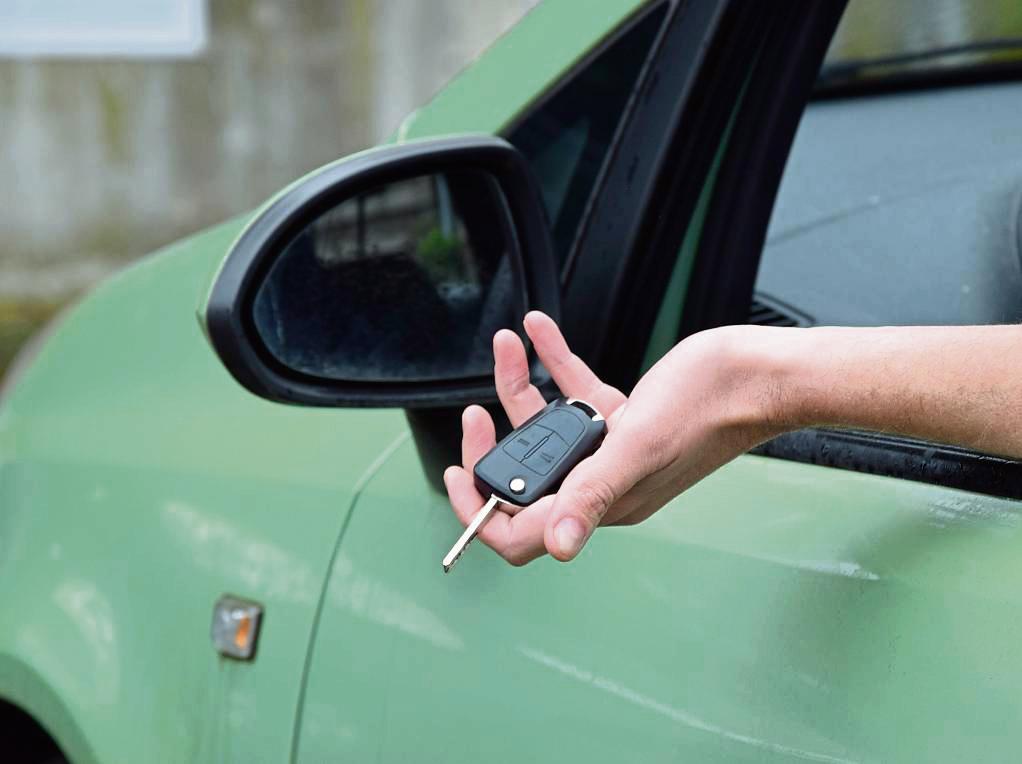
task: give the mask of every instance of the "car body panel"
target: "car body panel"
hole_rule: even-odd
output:
[[[639,9],[650,4],[649,0],[604,0],[586,5],[582,13],[576,0],[543,0],[506,34],[495,42],[484,54],[452,81],[428,103],[408,116],[397,131],[396,140],[434,136],[457,132],[496,133],[548,91],[551,85]]]
[[[410,444],[400,446],[360,493],[329,583],[304,706],[299,760],[641,761],[774,761],[1009,760],[1016,754],[1012,731],[1022,722],[1022,589],[1022,504],[916,483],[754,456],[743,457],[703,481],[644,524],[598,532],[578,560],[566,566],[547,558],[515,570],[482,546],[471,546],[453,573],[443,574],[439,558],[460,530],[443,496],[415,477],[418,458]]]
[[[99,288],[67,316],[14,389],[0,415],[3,460],[0,473],[0,600],[7,617],[0,631],[0,675],[4,696],[34,713],[76,762],[147,760],[156,749],[164,760],[287,759],[306,655],[323,578],[357,483],[391,442],[405,436],[406,422],[400,411],[319,411],[271,404],[243,391],[224,369],[204,339],[192,310],[204,277],[244,221],[237,220],[182,243],[138,265]],[[259,601],[267,609],[254,664],[233,661],[217,656],[208,637],[214,601],[224,592]]]
[[[307,655],[323,585],[354,494],[383,457],[410,436],[402,411],[306,409],[269,403],[247,393],[229,376],[207,343],[195,314],[223,257],[252,215],[245,215],[151,255],[102,285],[65,314],[0,403],[0,595],[7,618],[0,622],[0,696],[32,713],[74,762],[148,760],[157,750],[162,760],[283,760],[289,757]],[[396,140],[467,131],[497,132],[639,6],[641,0],[609,0],[581,16],[572,0],[548,0],[406,123]],[[224,592],[258,601],[266,610],[254,664],[219,658],[209,638],[213,603]],[[534,57],[536,45],[549,53]]]

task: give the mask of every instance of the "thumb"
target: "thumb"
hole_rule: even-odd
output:
[[[611,431],[597,451],[578,465],[569,473],[556,495],[544,532],[544,543],[548,552],[558,560],[567,561],[575,557],[598,526],[607,511],[645,475],[644,462],[640,443],[620,429]]]

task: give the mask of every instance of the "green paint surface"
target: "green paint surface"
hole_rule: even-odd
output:
[[[205,340],[194,312],[219,264],[246,222],[244,216],[161,251],[105,283],[65,316],[0,405],[0,598],[0,696],[22,706],[43,724],[75,763],[130,761],[284,761],[291,755],[306,660],[324,584],[355,494],[390,448],[408,438],[406,419],[399,410],[313,410],[268,403],[245,392],[227,373]],[[567,0],[549,0],[422,111],[407,135],[498,130],[639,3],[610,0],[565,31],[579,8]],[[255,663],[243,663],[217,657],[208,638],[213,604],[223,592],[259,601],[267,609]],[[526,52],[557,40],[557,49],[541,61]]]
[[[717,472],[639,527],[601,529],[578,561],[564,566],[547,558],[517,570],[479,544],[471,546],[451,575],[443,574],[439,560],[461,530],[445,501],[418,478],[417,456],[410,444],[401,447],[360,493],[330,581],[311,670],[300,751],[304,761],[693,761],[1004,761],[1013,758],[1022,716],[1022,589],[1022,507],[1012,502],[901,481],[748,455]]]
[[[154,256],[98,289],[61,324],[0,411],[0,601],[7,616],[0,623],[0,695],[22,704],[47,724],[75,761],[149,761],[157,750],[165,761],[287,760],[304,662],[322,582],[357,482],[387,445],[404,434],[406,424],[401,411],[314,410],[274,405],[250,395],[233,381],[203,338],[193,311],[203,279],[241,226],[234,221]],[[214,601],[225,592],[262,602],[267,613],[254,664],[218,658],[208,638]]]
[[[400,140],[460,132],[497,133],[515,117],[546,92],[555,81],[590,50],[644,4],[646,0],[601,0],[597,3],[580,4],[577,0],[543,0],[510,31],[494,43],[481,58],[452,81],[427,104],[409,115],[399,129],[396,138]]]

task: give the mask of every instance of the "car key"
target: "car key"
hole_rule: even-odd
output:
[[[503,439],[476,463],[474,470],[474,481],[479,492],[489,498],[442,561],[444,571],[449,572],[500,502],[519,507],[531,504],[544,496],[555,493],[570,470],[598,448],[606,432],[604,417],[591,405],[578,399],[557,398]]]

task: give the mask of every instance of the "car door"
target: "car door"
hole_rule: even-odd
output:
[[[804,464],[760,474],[762,458],[745,459],[685,497],[684,511],[663,512],[644,526],[599,534],[579,560],[566,567],[546,559],[516,570],[481,548],[472,548],[452,576],[443,577],[438,561],[460,530],[438,485],[438,468],[456,457],[442,432],[458,412],[410,415],[410,433],[364,482],[338,547],[308,662],[296,744],[297,759],[456,760],[655,760],[685,757],[700,760],[854,760],[849,741],[829,736],[811,713],[814,697],[793,697],[800,658],[791,641],[803,616],[813,621],[827,603],[824,596],[782,619],[785,594],[805,586],[810,568],[791,565],[783,534],[761,547],[762,534],[740,532],[752,511],[738,500],[773,495],[777,500],[765,523],[791,514],[787,491],[807,478]],[[746,100],[754,63],[791,80],[792,101],[800,104],[822,52],[837,16],[794,5],[766,20],[760,11],[726,3],[667,4],[661,18],[640,15],[562,80],[560,86],[504,131],[531,159],[544,187],[555,234],[562,228],[560,210],[582,210],[560,242],[566,329],[603,373],[626,376],[658,335],[656,310],[674,277],[635,291],[633,282],[693,264],[697,226],[679,224],[665,209],[690,222],[706,214],[725,175],[725,147],[764,117],[775,120],[774,141],[789,141],[798,113],[763,111],[777,100],[768,91]],[[582,183],[583,200],[572,199],[574,157],[587,154],[570,116],[575,85],[616,49],[640,54],[633,35],[652,17],[656,33],[621,113],[611,144]],[[639,352],[611,352],[622,340],[602,329],[580,330],[586,323],[626,329]],[[554,145],[521,137],[547,126]],[[790,58],[794,28],[804,34],[797,63]],[[862,577],[836,576],[835,586],[862,586]],[[430,112],[423,117],[434,130],[441,120]],[[750,106],[738,120],[738,101]]]
[[[829,755],[856,761],[1013,761],[1022,711],[1015,691],[1022,677],[1016,648],[1020,635],[1018,580],[1021,513],[1020,463],[984,454],[881,434],[817,429],[782,436],[710,477],[654,517],[649,533],[680,533],[685,542],[686,585],[718,595],[719,606],[749,615],[737,640],[720,613],[692,609],[691,618],[716,622],[718,639],[701,645],[704,664],[721,680],[717,694],[744,697],[745,724],[781,709],[805,726],[807,742],[824,738],[834,745]],[[832,93],[807,107],[762,247],[744,249],[733,241],[746,233],[732,194],[712,197],[698,254],[686,273],[687,292],[660,303],[657,323],[667,334],[647,349],[647,363],[686,333],[719,323],[743,322],[793,326],[1000,323],[1018,320],[1022,297],[1017,238],[1019,147],[1013,128],[1020,90],[1016,70],[1007,80],[971,72],[917,79],[911,87],[857,83],[859,98]],[[755,145],[738,140],[720,166],[718,190],[747,175]],[[723,582],[700,577],[713,570],[700,556],[721,561]],[[823,751],[806,746],[790,756],[813,759]],[[852,1],[848,18],[870,6]],[[751,650],[745,657],[734,649],[738,640]],[[709,689],[699,701],[711,705],[715,692]]]

